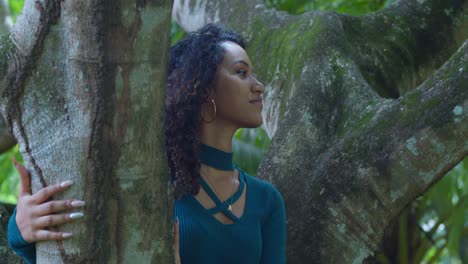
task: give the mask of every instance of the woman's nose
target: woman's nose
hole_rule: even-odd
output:
[[[265,90],[265,89],[264,85],[253,76],[254,83],[253,87],[255,92],[263,93]]]

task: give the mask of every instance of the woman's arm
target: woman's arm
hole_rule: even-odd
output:
[[[18,255],[24,258],[28,264],[35,263],[36,255],[35,247],[35,243],[29,243],[24,240],[20,232],[16,223],[16,207],[9,220],[8,227],[7,235],[8,240],[8,244],[13,251]]]
[[[9,222],[8,229],[8,241],[11,248],[19,255],[23,257],[30,263],[35,263],[35,246],[33,242],[47,240],[62,240],[71,237],[73,234],[66,232],[59,232],[47,230],[48,227],[59,225],[81,218],[83,214],[79,212],[57,214],[66,210],[79,208],[85,205],[84,201],[75,200],[73,199],[68,200],[48,201],[55,195],[66,190],[72,185],[72,181],[67,181],[57,184],[45,187],[34,194],[31,194],[30,187],[30,176],[25,167],[14,161],[14,164],[20,175],[20,189],[17,207]]]
[[[262,226],[262,253],[261,264],[286,264],[286,217],[284,201],[278,190],[271,185],[273,190],[270,194],[269,201],[270,209],[270,213],[265,220]]]

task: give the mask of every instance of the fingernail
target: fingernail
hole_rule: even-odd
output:
[[[175,220],[176,224],[179,224],[179,221],[177,216],[176,218],[176,222]]]
[[[72,219],[78,219],[83,217],[84,215],[83,213],[79,212],[75,212],[70,214],[69,213],[69,218]]]
[[[77,207],[81,207],[85,205],[85,202],[83,201],[72,201],[71,204],[71,206],[77,208]]]
[[[71,233],[63,233],[62,235],[62,239],[63,237],[64,239],[72,237],[74,235]]]
[[[60,187],[64,188],[67,187],[71,186],[73,183],[73,181],[68,180],[63,182],[60,184]]]

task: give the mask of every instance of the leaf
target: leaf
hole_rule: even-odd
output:
[[[449,255],[453,258],[459,258],[460,246],[460,242],[462,231],[464,225],[465,219],[465,214],[466,214],[465,210],[460,210],[460,207],[459,210],[455,211],[451,218],[449,235],[448,236],[448,244],[447,249],[448,247]]]
[[[16,19],[16,17],[20,14],[22,9],[24,5],[24,0],[9,0],[8,3],[9,3],[11,14],[15,21]]]
[[[23,162],[22,158],[19,152],[18,145],[0,155],[0,201],[8,203],[16,203],[17,199],[19,182],[19,175],[14,167],[12,162],[12,158],[15,157],[19,162]]]
[[[248,173],[252,175],[256,175],[258,168],[260,163],[263,158],[264,153],[268,146],[270,141],[265,131],[261,128],[254,129],[241,129],[237,130],[234,136],[233,141],[234,162],[241,168]]]

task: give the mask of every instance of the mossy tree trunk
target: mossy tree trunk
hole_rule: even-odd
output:
[[[331,12],[310,12],[299,15],[291,15],[266,8],[262,1],[239,0],[234,6],[231,1],[177,1],[174,5],[173,14],[178,23],[187,30],[193,30],[209,22],[221,22],[243,33],[249,44],[248,51],[258,76],[266,84],[264,125],[272,139],[271,145],[259,169],[259,177],[270,181],[278,187],[286,201],[288,233],[287,248],[288,263],[357,263],[372,262],[374,253],[379,248],[385,229],[404,207],[424,192],[468,154],[468,41],[467,0],[401,0],[381,11],[357,17]]]
[[[33,193],[42,187],[70,179],[76,183],[66,192],[55,199],[75,197],[87,201],[84,220],[62,226],[60,230],[73,231],[74,238],[61,242],[37,243],[37,263],[173,263],[172,212],[172,196],[169,188],[163,137],[163,104],[169,44],[169,36],[172,1],[110,0],[71,1],[67,0],[26,0],[22,13],[8,35],[2,38],[0,44],[0,85],[2,113],[18,143],[27,167],[31,171]]]
[[[12,205],[0,203],[0,259],[4,262],[10,264],[21,263],[21,260],[8,248],[7,243],[6,234],[8,221],[12,212]],[[4,119],[0,115],[0,153],[2,153],[10,148],[16,144],[16,143],[13,137],[8,131]],[[8,0],[0,0],[0,36],[1,36],[9,32],[11,26],[9,22],[9,18],[10,14],[9,9]]]
[[[9,219],[14,209],[14,205],[8,204],[4,204],[0,203],[0,256],[0,260],[2,260],[2,263],[10,264],[25,263],[9,249],[7,243],[7,227]]]
[[[12,21],[10,14],[8,0],[0,0],[0,36],[8,33],[10,29]],[[0,153],[2,153],[14,146],[16,142],[13,136],[9,132],[3,117],[0,116]]]

